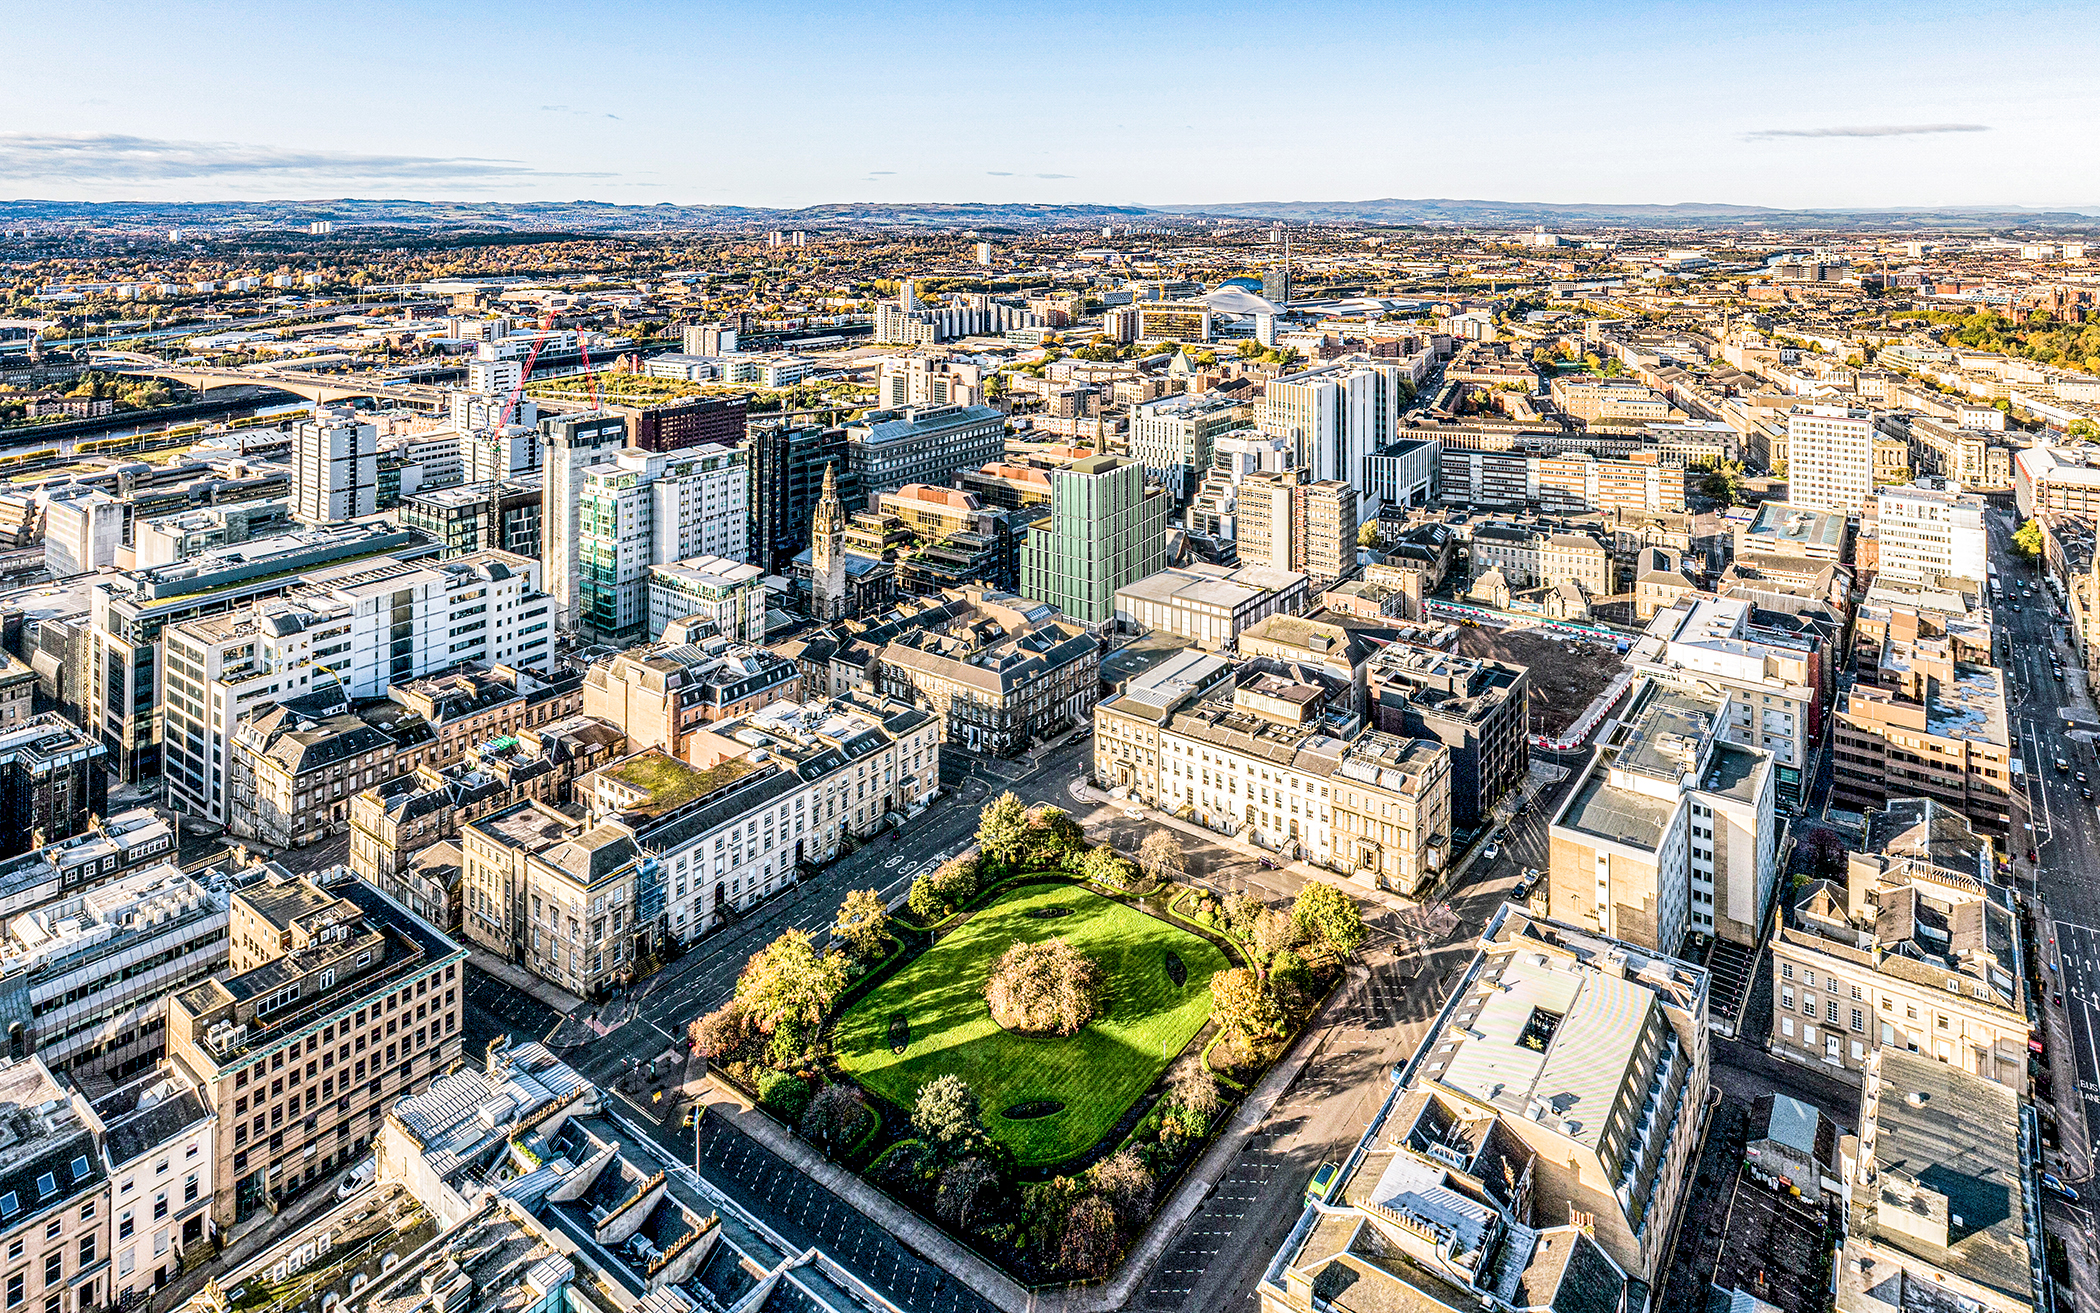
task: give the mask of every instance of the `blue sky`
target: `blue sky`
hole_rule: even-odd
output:
[[[1780,206],[2100,205],[2100,86],[2090,75],[2100,38],[2091,7],[1972,4],[1507,4],[977,3],[507,4],[74,2],[12,13],[9,70],[0,83],[0,196],[98,199],[363,196],[792,206],[837,201],[1069,201],[1139,203],[1445,197],[1571,202],[1719,201]]]

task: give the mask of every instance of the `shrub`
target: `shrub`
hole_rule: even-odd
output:
[[[942,1075],[920,1088],[911,1116],[912,1125],[929,1148],[944,1161],[953,1161],[988,1138],[984,1129],[978,1099],[968,1084],[955,1075]]]
[[[929,1146],[916,1139],[907,1139],[899,1142],[883,1153],[869,1168],[867,1175],[878,1184],[896,1193],[911,1195],[923,1194],[931,1185],[938,1167],[938,1160]]]
[[[1278,909],[1264,908],[1254,920],[1250,937],[1255,951],[1266,958],[1296,945],[1299,935],[1297,925],[1288,914]]]
[[[1124,1149],[1096,1164],[1086,1172],[1087,1182],[1100,1197],[1108,1202],[1125,1233],[1135,1234],[1149,1215],[1155,1182],[1152,1173],[1132,1150]]]
[[[934,1210],[940,1220],[961,1231],[971,1231],[995,1213],[1000,1191],[998,1171],[985,1158],[971,1157],[955,1163],[940,1171],[936,1180]]]
[[[1122,1241],[1114,1210],[1106,1200],[1095,1194],[1079,1199],[1065,1218],[1057,1253],[1060,1267],[1085,1279],[1099,1279],[1111,1272],[1122,1255]]]
[[[1036,942],[1016,941],[997,961],[984,988],[993,1016],[1001,1025],[1024,1033],[1072,1035],[1094,1017],[1103,976],[1099,966],[1059,937]]]
[[[768,1069],[758,1074],[757,1091],[761,1105],[790,1124],[798,1124],[811,1100],[810,1088],[805,1081],[789,1073]]]
[[[689,1034],[695,1049],[716,1066],[726,1066],[741,1059],[747,1059],[755,1053],[759,1036],[757,1030],[740,1003],[732,1000],[717,1010],[695,1019],[689,1026]]]
[[[1234,936],[1244,940],[1250,939],[1261,915],[1267,909],[1261,901],[1242,892],[1234,892],[1226,896],[1223,903],[1223,910],[1226,926]]]

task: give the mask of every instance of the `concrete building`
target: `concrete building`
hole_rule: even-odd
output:
[[[422,1088],[457,1061],[464,950],[371,888],[353,880],[327,886],[303,877],[268,881],[231,895],[228,974],[169,996],[168,1055],[190,1077],[218,1120],[211,1171],[214,1223],[222,1229],[317,1185],[328,1188],[340,1170],[367,1154],[387,1105]]]
[[[775,702],[800,700],[800,672],[792,661],[761,649],[714,637],[697,643],[657,643],[634,647],[595,662],[583,677],[581,713],[620,727],[636,748],[654,747],[679,760],[694,762],[697,736],[713,723],[740,718]]]
[[[1650,1288],[1663,1280],[1698,1145],[1709,1083],[1708,976],[1701,968],[1505,907],[1493,919],[1429,1034],[1400,1074],[1331,1188],[1311,1200],[1258,1286],[1264,1313],[1310,1313],[1337,1306],[1323,1292],[1347,1289],[1351,1308],[1463,1313],[1484,1307],[1616,1310],[1629,1305],[1631,1281]]]
[[[288,532],[298,526],[290,519],[288,502],[277,500],[257,500],[224,505],[212,505],[163,516],[133,519],[129,568],[135,569],[175,563],[221,548]],[[121,548],[118,564],[123,566]]]
[[[649,567],[708,555],[741,562],[748,553],[748,453],[737,447],[699,445],[661,453],[627,448],[583,470],[578,481],[579,515],[576,554],[579,583],[577,625],[595,641],[621,645],[641,639],[649,627]]]
[[[1930,798],[1966,817],[1973,826],[2003,843],[2012,841],[2010,761],[2014,751],[2008,725],[2003,674],[1999,669],[1966,659],[1956,645],[1945,638],[1920,638],[1912,642],[1892,641],[1884,645],[1877,683],[1856,682],[1838,708],[1832,742],[1834,799],[1839,806],[1876,811],[1898,797]]]
[[[1549,828],[1549,906],[1555,918],[1658,952],[1675,951],[1692,931],[1747,946],[1758,943],[1777,887],[1775,781],[1768,752],[1729,743],[1720,728],[1731,719],[1730,694],[1704,695],[1643,680],[1628,697],[1627,710],[1571,789]]]
[[[1642,424],[1670,420],[1673,408],[1669,400],[1636,378],[1614,378],[1585,375],[1560,375],[1551,380],[1550,391],[1554,402],[1563,413],[1590,423]]]
[[[557,627],[572,631],[577,627],[581,600],[579,543],[582,473],[625,444],[628,432],[626,417],[614,412],[601,410],[552,416],[542,420],[544,485],[540,523],[542,542],[542,576],[554,601]]]
[[[1452,824],[1460,831],[1472,831],[1486,823],[1496,803],[1525,780],[1529,769],[1529,671],[1521,666],[1395,642],[1364,663],[1368,722],[1387,734],[1436,740],[1450,750],[1452,766]]]
[[[1944,579],[1966,579],[1982,585],[1987,575],[1984,502],[1980,495],[1962,492],[1960,484],[1938,479],[1921,479],[1912,484],[1882,487],[1875,498],[1880,547],[1879,576],[1907,582],[1928,583]]]
[[[649,577],[649,640],[658,640],[672,622],[700,617],[730,642],[756,644],[765,638],[767,598],[763,571],[757,566],[710,555],[650,567]]]
[[[978,406],[983,404],[983,376],[980,367],[972,361],[940,353],[918,351],[881,358],[878,368],[878,405],[897,411],[909,407]]]
[[[1165,487],[1179,503],[1193,497],[1198,482],[1213,463],[1214,446],[1218,437],[1245,429],[1252,418],[1252,405],[1242,398],[1219,393],[1196,393],[1171,396],[1132,407],[1126,443],[1129,456],[1144,468],[1147,479]]]
[[[0,1152],[0,1240],[12,1255],[6,1295],[20,1309],[46,1309],[58,1313],[82,1313],[112,1304],[112,1180],[87,1102],[56,1081],[43,1063],[33,1056],[0,1062],[0,1107],[4,1107],[8,1143]],[[136,1198],[126,1208],[127,1217],[138,1214]]]
[[[1849,853],[1844,880],[1817,879],[1804,889],[1773,940],[1771,1051],[1777,1056],[1863,1080],[1873,1051],[1888,1045],[1945,1062],[2024,1094],[2032,1031],[2018,915],[2010,890],[1993,882],[1993,849],[1960,815],[1928,799],[1904,798],[1868,816],[1866,851]]]
[[[1400,439],[1400,411],[1412,389],[1404,367],[1397,363],[1358,358],[1289,374],[1268,381],[1255,411],[1256,426],[1264,436],[1286,440],[1291,446],[1291,465],[1304,470],[1311,481],[1341,481],[1354,490],[1365,517],[1376,514],[1379,504],[1373,500],[1368,458]]]
[[[912,628],[891,637],[869,671],[869,682],[880,695],[926,710],[938,725],[942,740],[995,756],[1010,756],[1071,726],[1088,722],[1098,696],[1100,651],[1086,629],[1042,602],[972,589],[970,616],[942,628]]]
[[[81,834],[91,828],[90,820],[107,812],[106,748],[56,712],[46,712],[0,727],[0,857],[10,857],[51,842]]]
[[[1306,574],[1314,589],[1324,589],[1355,572],[1359,515],[1357,489],[1342,480],[1311,480],[1301,468],[1274,473],[1263,471],[1248,474],[1238,486],[1235,525],[1240,558],[1247,564]]]
[[[1787,417],[1788,449],[1788,500],[1792,504],[1839,515],[1855,515],[1873,494],[1875,421],[1871,411],[1839,405],[1815,404],[1795,407]]]
[[[1247,476],[1260,471],[1278,473],[1291,467],[1292,443],[1287,438],[1265,436],[1250,428],[1218,436],[1214,441],[1213,462],[1196,487],[1185,518],[1186,526],[1193,532],[1231,540],[1237,536],[1238,492]]]
[[[542,556],[542,518],[545,500],[541,474],[535,473],[525,477],[505,480],[495,492],[496,520],[490,521],[491,486],[485,481],[414,493],[401,499],[401,524],[445,544],[441,556],[451,558],[486,549],[502,550],[540,563]]]
[[[1168,495],[1163,488],[1146,485],[1143,468],[1129,459],[1106,455],[1089,457],[1050,473],[1052,500],[1050,518],[1031,527],[1021,552],[1021,593],[1050,605],[1083,624],[1098,625],[1113,618],[1116,590],[1157,573],[1165,564]]]
[[[1800,808],[1804,795],[1803,775],[1822,736],[1824,665],[1832,659],[1813,635],[1756,623],[1754,606],[1747,600],[1693,595],[1681,598],[1657,613],[1625,659],[1628,670],[1662,683],[1729,693],[1731,714],[1720,730],[1729,742],[1770,752],[1777,781],[1777,805],[1789,814]]]
[[[912,482],[946,487],[957,470],[976,469],[999,459],[1003,452],[1005,421],[1000,412],[986,405],[952,405],[869,411],[847,428],[848,466],[863,496],[896,490]]]
[[[1857,1154],[1846,1165],[1847,1225],[1835,1259],[1837,1313],[1878,1313],[1892,1306],[1989,1309],[1996,1313],[2036,1313],[2053,1307],[2044,1260],[2042,1211],[2033,1166],[2042,1156],[2034,1117],[2016,1092],[1943,1062],[1884,1045],[1871,1052],[1858,1113]]]
[[[1308,581],[1304,574],[1254,565],[1233,568],[1197,563],[1182,567],[1172,567],[1117,589],[1113,601],[1116,624],[1130,632],[1173,634],[1210,649],[1232,648],[1242,631],[1275,614],[1301,615],[1311,608]]]
[[[377,427],[360,421],[349,408],[321,408],[311,420],[301,422],[294,431],[294,475],[293,518],[315,527],[340,524],[374,513],[377,509],[378,479]]]
[[[44,564],[55,580],[88,573],[114,565],[119,549],[124,545],[126,509],[122,501],[100,490],[89,489],[72,496],[52,496],[45,509]]]
[[[1734,533],[1734,547],[1737,558],[1749,557],[1791,559],[1818,562],[1840,562],[1845,559],[1846,537],[1846,512],[1815,509],[1792,500],[1785,502],[1762,502],[1748,522],[1737,522]]]

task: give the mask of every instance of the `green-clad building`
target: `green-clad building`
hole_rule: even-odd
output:
[[[1049,474],[1052,493],[1051,517],[1031,527],[1022,550],[1021,594],[1055,606],[1072,619],[1095,625],[1112,619],[1114,592],[1165,567],[1167,518],[1172,497],[1161,487],[1147,487],[1143,467],[1125,458],[1100,454]]]

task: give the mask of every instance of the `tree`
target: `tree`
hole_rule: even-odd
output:
[[[1280,1005],[1293,1010],[1299,1009],[1311,1000],[1313,989],[1311,975],[1306,963],[1295,953],[1286,950],[1277,953],[1270,965],[1269,976],[1272,990]]]
[[[1243,892],[1236,891],[1225,895],[1222,906],[1226,928],[1236,937],[1245,939],[1250,936],[1265,906],[1261,901]]]
[[[922,922],[932,922],[944,916],[948,910],[946,902],[939,890],[934,873],[928,872],[915,877],[909,889],[907,900],[907,906],[911,913]]]
[[[1174,1108],[1189,1119],[1200,1123],[1189,1137],[1200,1136],[1223,1106],[1215,1079],[1198,1063],[1184,1063],[1171,1078],[1167,1095]]]
[[[2015,550],[2025,559],[2034,560],[2042,554],[2043,546],[2041,528],[2036,520],[2029,519],[2016,530],[2012,539]]]
[[[972,1147],[986,1138],[978,1099],[971,1087],[958,1076],[947,1073],[920,1087],[911,1115],[912,1127],[932,1149],[946,1159],[957,1158],[962,1150]]]
[[[1073,1274],[1089,1279],[1105,1278],[1122,1256],[1121,1240],[1116,1218],[1111,1205],[1099,1196],[1087,1196],[1075,1204],[1065,1219],[1062,1238],[1057,1250],[1060,1266]]]
[[[1213,974],[1209,983],[1213,1000],[1213,1015],[1220,1027],[1229,1033],[1250,1040],[1272,1036],[1281,1030],[1283,1022],[1281,1011],[1267,991],[1258,973],[1246,968],[1230,968]]]
[[[1181,844],[1170,831],[1163,827],[1153,829],[1141,844],[1138,855],[1139,868],[1152,880],[1159,883],[1168,883],[1184,879],[1187,871],[1186,856]]]
[[[999,1179],[996,1169],[983,1158],[971,1157],[955,1163],[941,1171],[937,1178],[934,1206],[936,1217],[960,1231],[969,1232],[991,1214],[997,1202]]]
[[[803,1033],[814,1032],[846,983],[847,965],[843,955],[835,951],[819,954],[808,932],[791,928],[749,959],[735,986],[735,996],[761,1032],[771,1035],[784,1026]]]
[[[985,857],[1009,867],[1026,851],[1029,841],[1029,820],[1027,808],[1012,791],[1008,789],[982,809],[976,836],[978,844]]]
[[[870,1114],[858,1091],[845,1084],[827,1084],[813,1097],[801,1118],[799,1130],[803,1138],[833,1153],[847,1149],[865,1132]]]
[[[1016,941],[999,957],[984,988],[993,1017],[1003,1026],[1026,1033],[1070,1036],[1094,1017],[1103,977],[1100,966],[1060,937],[1034,942]]]
[[[1358,547],[1375,548],[1381,545],[1383,541],[1378,522],[1372,519],[1364,523],[1359,529],[1357,540]]]
[[[1345,958],[1361,944],[1365,933],[1360,909],[1352,899],[1332,885],[1316,881],[1307,884],[1295,899],[1292,909],[1292,919],[1302,935],[1320,940]]]
[[[1089,1168],[1086,1174],[1087,1181],[1101,1198],[1109,1203],[1118,1220],[1127,1232],[1133,1233],[1140,1228],[1150,1211],[1155,1182],[1152,1173],[1135,1151],[1125,1148]]]
[[[879,892],[873,889],[849,891],[841,903],[833,929],[834,936],[846,944],[854,957],[864,962],[879,957],[887,941],[889,914]]]
[[[1254,949],[1265,958],[1289,948],[1298,943],[1299,929],[1291,916],[1279,909],[1269,908],[1263,910],[1254,923],[1251,936]]]
[[[1083,852],[1074,864],[1074,870],[1081,878],[1119,888],[1127,888],[1131,882],[1131,865],[1105,843]]]
[[[1045,803],[1029,811],[1029,820],[1031,852],[1035,860],[1045,865],[1056,865],[1066,854],[1083,848],[1085,841],[1083,828],[1063,810]]]
[[[695,1050],[713,1062],[724,1063],[741,1056],[756,1041],[757,1032],[740,1002],[732,1000],[715,1011],[696,1018],[689,1026],[689,1036]]]

